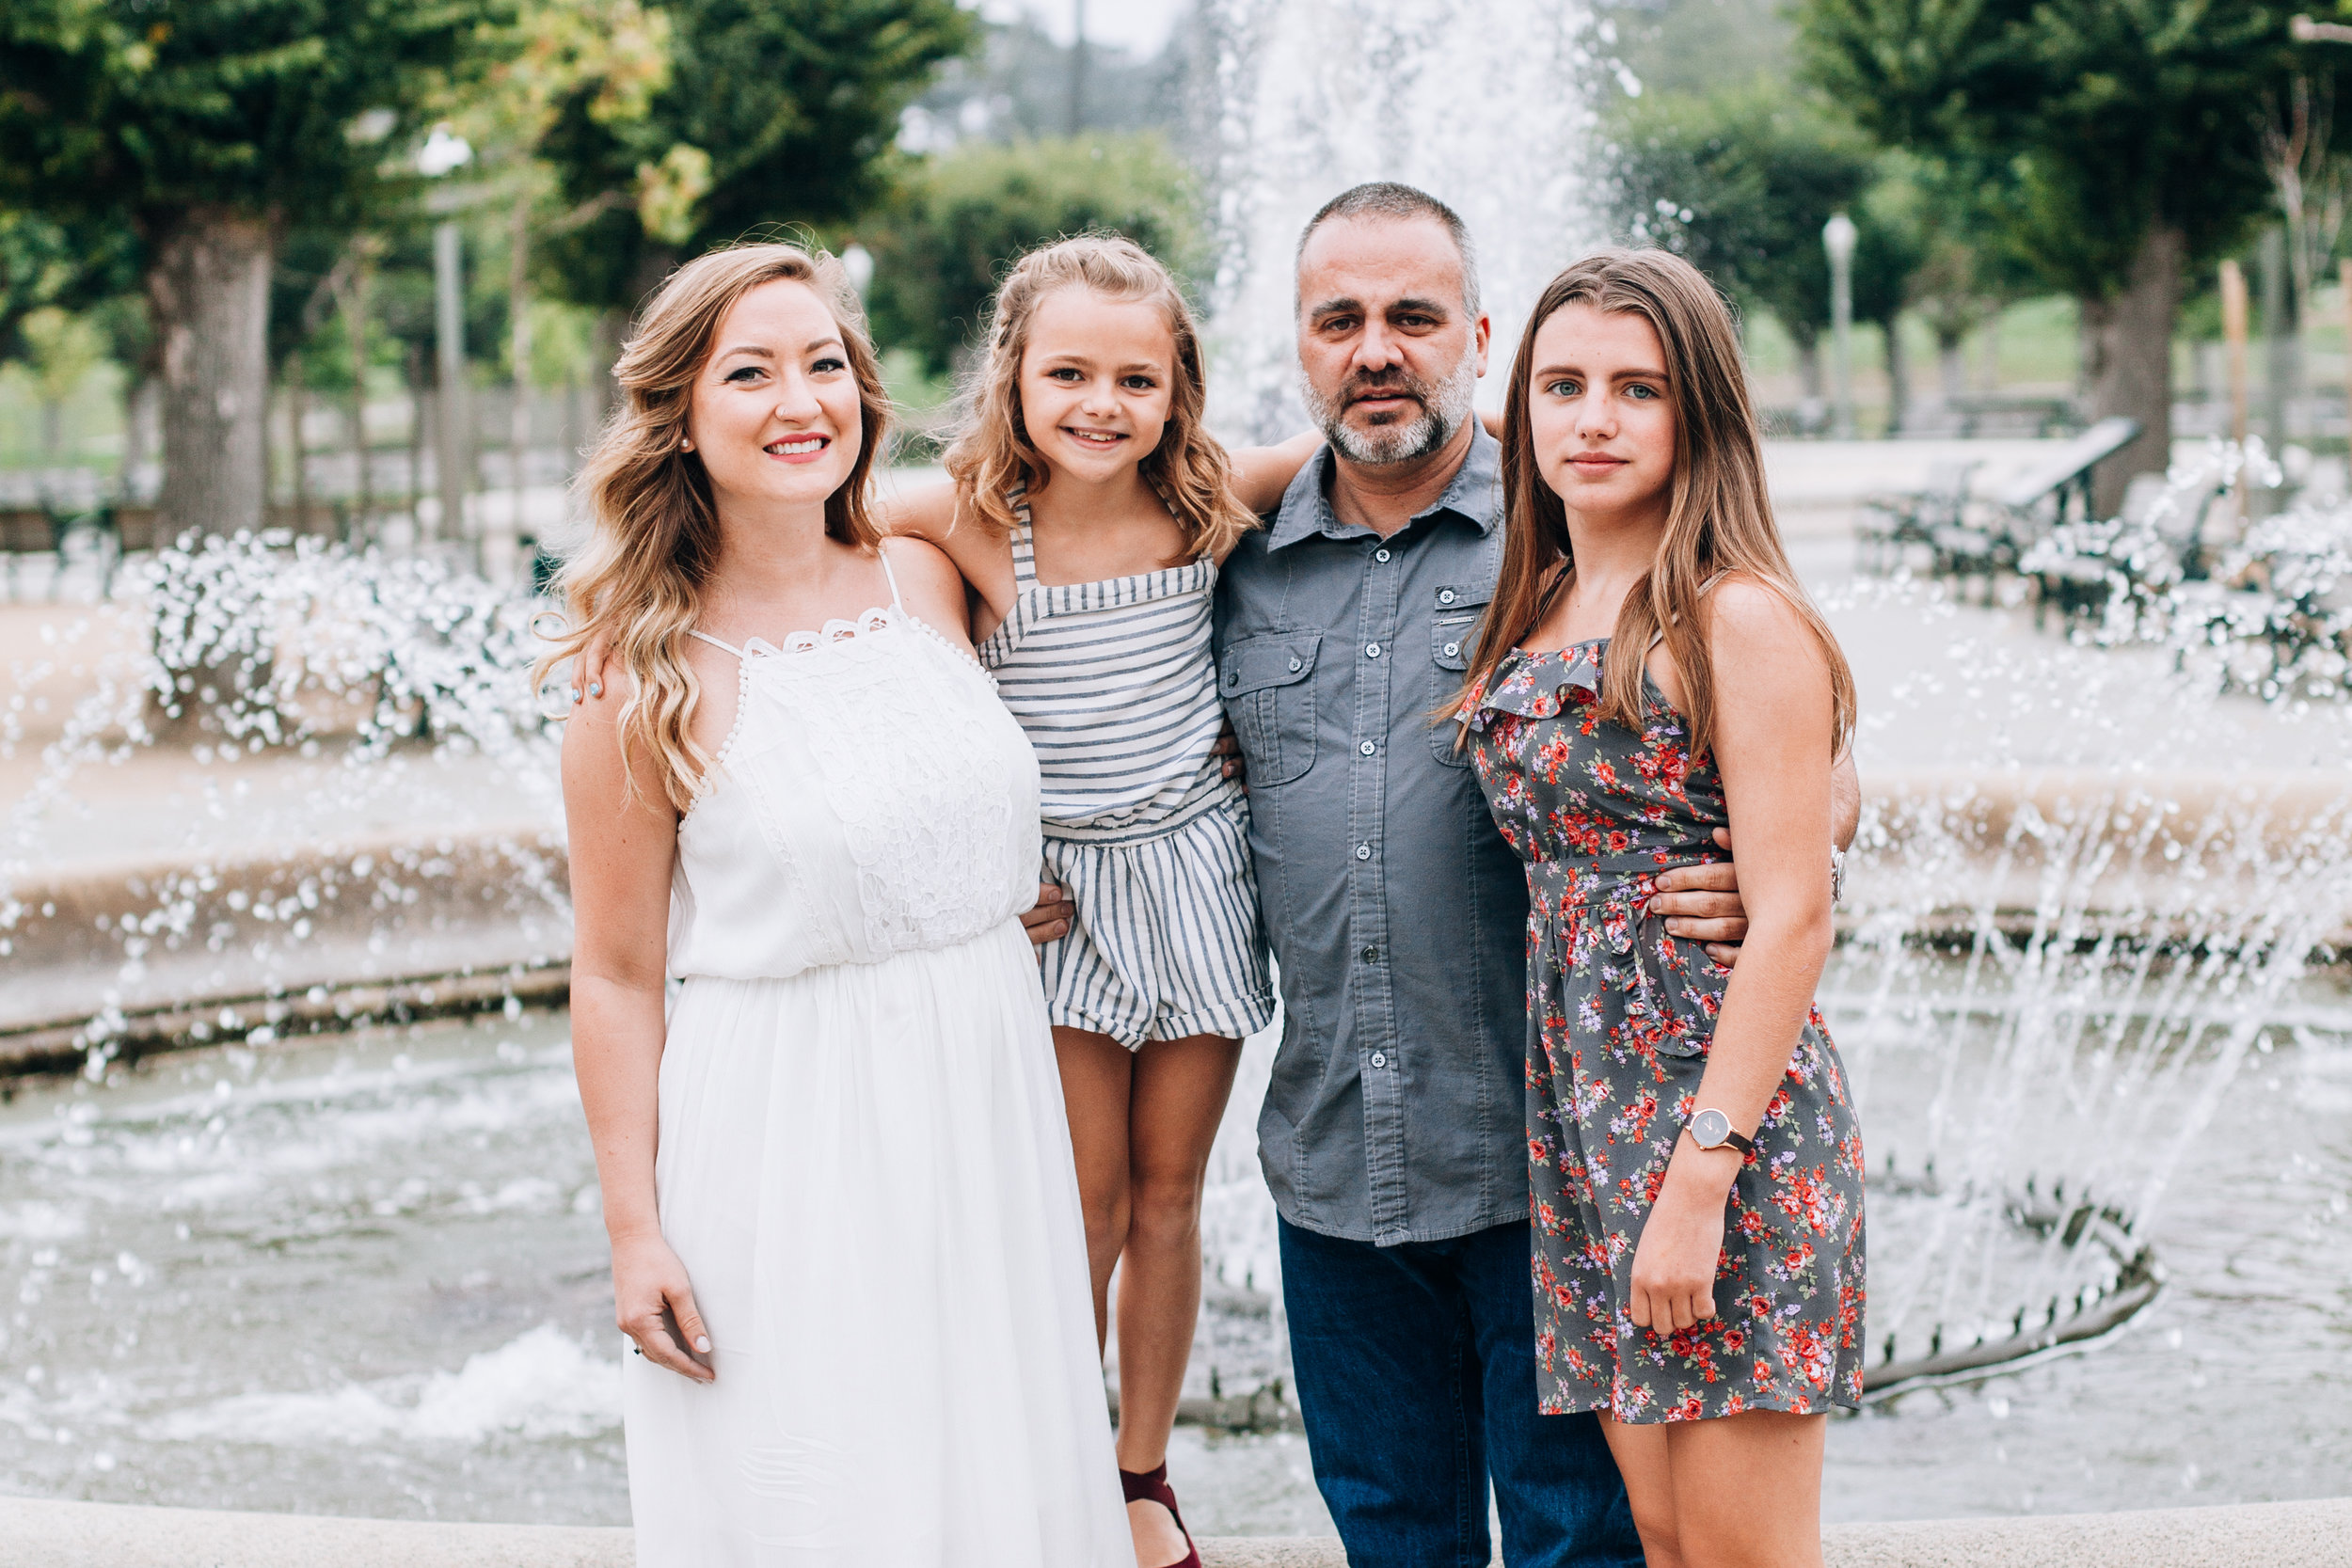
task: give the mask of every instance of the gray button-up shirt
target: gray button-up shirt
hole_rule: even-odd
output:
[[[1327,500],[1328,448],[1301,469],[1269,528],[1247,535],[1219,575],[1216,631],[1218,686],[1247,762],[1255,869],[1285,1009],[1284,1031],[1259,1125],[1263,1166],[1278,1208],[1295,1226],[1380,1245],[1443,1239],[1526,1217],[1524,1001],[1526,894],[1523,868],[1495,829],[1454,723],[1434,715],[1460,689],[1479,617],[1492,595],[1502,543],[1498,442],[1479,428],[1463,467],[1438,501],[1388,539],[1338,521]]]

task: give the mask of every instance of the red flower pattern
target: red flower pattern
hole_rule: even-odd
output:
[[[1597,719],[1605,641],[1536,656],[1514,652],[1469,700],[1470,753],[1499,830],[1530,868],[1528,1134],[1540,1406],[1547,1415],[1598,1408],[1632,1423],[1708,1418],[1756,1408],[1807,1414],[1860,1402],[1864,1299],[1863,1144],[1837,1053],[1816,1010],[1794,1050],[1731,1196],[1716,1289],[1719,1316],[1682,1330],[1635,1328],[1627,1309],[1634,1248],[1700,1081],[1728,974],[1645,911],[1659,870],[1719,858],[1710,832],[1728,819],[1712,759],[1689,753],[1683,720],[1653,690],[1641,734]]]

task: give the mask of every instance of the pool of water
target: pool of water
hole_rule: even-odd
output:
[[[558,1014],[377,1031],[257,1051],[226,1047],[158,1058],[104,1085],[76,1080],[26,1086],[0,1111],[0,1492],[103,1500],[460,1519],[616,1524],[627,1519],[614,1335],[593,1169]],[[2157,1303],[2097,1348],[1964,1385],[1909,1394],[1832,1425],[1826,1510],[1832,1520],[2113,1509],[2334,1495],[2352,1485],[2352,1002],[2334,971],[2304,979],[2233,1076],[2181,1079],[2183,1096],[2212,1092],[2143,1228],[2169,1277]],[[1190,1391],[1243,1392],[1285,1371],[1263,1192],[1248,1172],[1254,1094],[1245,1080],[1218,1151],[1211,1212],[1218,1276]],[[1214,1534],[1327,1532],[1302,1438],[1221,1435],[1179,1431],[1171,1465],[1195,1528]],[[1832,1013],[1861,1081],[1875,1149],[1902,1145],[1954,1045],[1909,1016],[1888,1018],[1851,992]],[[2066,1165],[2081,1107],[2047,1126],[2049,1165]],[[1874,1237],[1875,1269],[1902,1238]]]

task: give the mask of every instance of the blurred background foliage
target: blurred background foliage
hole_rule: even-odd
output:
[[[898,394],[919,412],[942,403],[974,345],[994,281],[1022,249],[1061,234],[1105,228],[1137,239],[1204,292],[1210,219],[1201,179],[1215,62],[1181,19],[1152,56],[1056,41],[1032,13],[995,21],[955,0],[182,0],[165,22],[142,0],[14,0],[0,11],[0,467],[64,459],[117,467],[144,451],[136,412],[165,397],[156,310],[159,250],[197,217],[243,221],[267,245],[270,281],[257,397],[342,406],[435,394],[434,227],[461,230],[464,370],[472,385],[598,398],[631,310],[678,260],[737,238],[788,232],[871,253],[870,314]],[[2004,387],[2095,413],[2099,324],[2111,316],[2150,224],[2193,204],[2166,305],[2187,341],[2217,333],[2213,269],[2283,223],[2293,280],[2271,303],[2314,343],[2335,344],[2324,307],[2352,178],[2333,130],[2336,55],[2284,42],[2285,9],[2255,0],[2147,0],[2158,28],[2126,26],[2112,0],[1992,0],[1958,10],[1925,0],[1622,0],[1600,9],[1599,38],[1641,87],[1603,103],[1594,205],[1617,237],[1675,247],[1706,269],[1740,306],[1772,419],[1803,429],[1820,405],[1830,288],[1820,228],[1841,210],[1858,225],[1854,309],[1872,375],[1867,428],[1896,430]],[[379,417],[376,441],[416,441]],[[2352,19],[2352,0],[2309,8]]]

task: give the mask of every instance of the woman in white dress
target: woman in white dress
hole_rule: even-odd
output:
[[[1039,777],[1030,747],[971,657],[961,579],[943,555],[910,540],[881,546],[865,500],[888,405],[853,295],[832,260],[768,244],[711,253],[672,277],[614,370],[627,400],[582,476],[595,536],[564,578],[571,625],[551,657],[580,656],[563,763],[577,924],[571,990],[577,1073],[598,1163],[620,1326],[633,1343],[625,1376],[626,1432],[639,1568],[1133,1568],[1094,1336],[1083,1227],[1050,1031],[1021,913],[1037,896]]]

